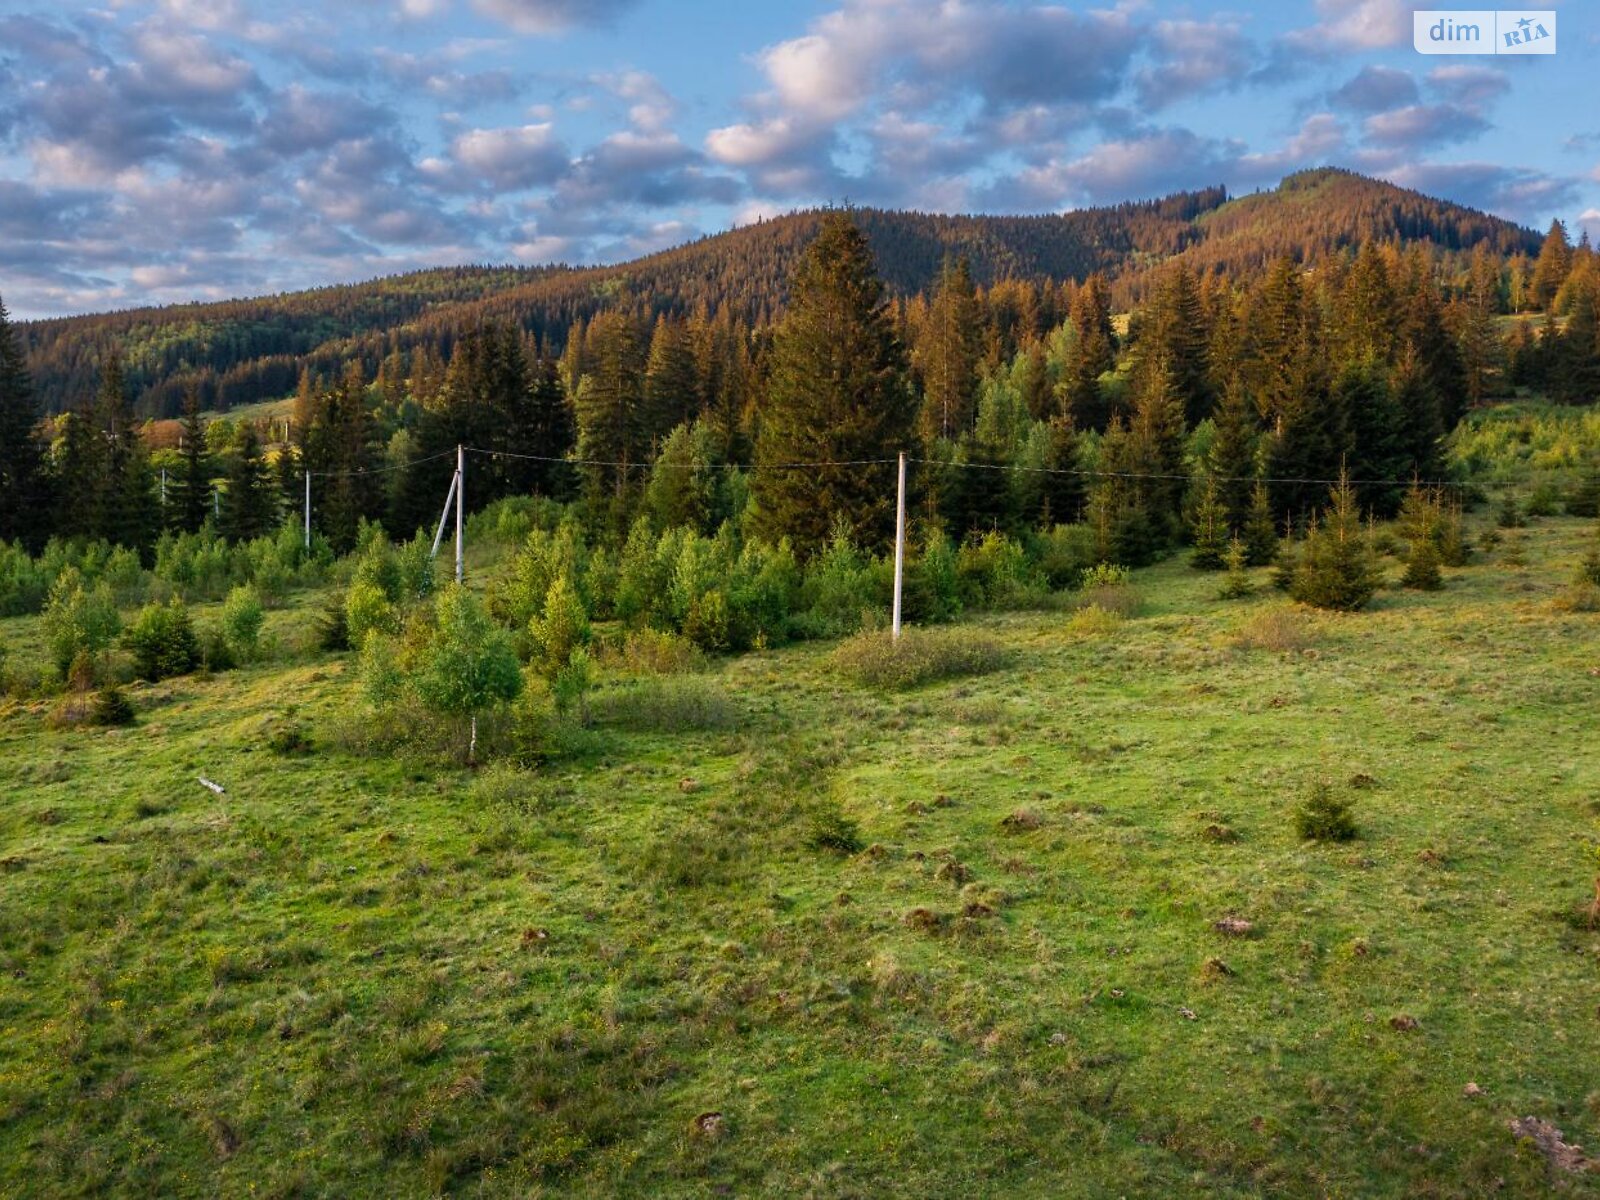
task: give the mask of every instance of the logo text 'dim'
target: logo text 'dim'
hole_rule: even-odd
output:
[[[1548,10],[1418,10],[1413,13],[1414,48],[1421,54],[1554,54],[1556,49],[1556,12]]]

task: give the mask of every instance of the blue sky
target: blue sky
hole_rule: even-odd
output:
[[[516,0],[54,0],[0,0],[0,294],[17,317],[272,292],[459,262],[615,262],[766,215],[832,201],[958,212],[1051,212],[1218,183],[1246,193],[1307,165],[1341,164],[1541,227],[1557,216],[1600,237],[1600,118],[1591,68],[1600,49],[1600,4],[1542,0],[1560,14],[1555,56],[1419,56],[1411,46],[1411,5],[1390,0],[1044,3],[1021,0]]]

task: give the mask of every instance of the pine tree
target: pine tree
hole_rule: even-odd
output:
[[[1436,490],[1423,487],[1415,480],[1406,493],[1401,508],[1401,524],[1408,542],[1406,569],[1402,579],[1403,586],[1417,590],[1437,590],[1442,587],[1441,560],[1439,538],[1443,515],[1443,500]]]
[[[575,399],[578,457],[589,462],[614,465],[586,465],[581,468],[585,500],[594,518],[605,522],[620,535],[631,519],[632,499],[643,480],[639,470],[648,458],[649,436],[643,417],[643,369],[636,330],[629,316],[609,310],[597,316],[589,328],[588,347],[591,369],[580,385]]]
[[[1216,480],[1208,474],[1202,484],[1200,496],[1191,521],[1191,531],[1193,547],[1190,559],[1191,565],[1200,570],[1217,570],[1224,566],[1229,540],[1226,515]]]
[[[1182,263],[1164,275],[1151,303],[1141,315],[1136,346],[1138,361],[1137,375],[1160,364],[1170,375],[1187,424],[1192,427],[1210,415],[1215,402],[1211,379],[1209,328],[1195,278],[1186,264]]]
[[[1078,438],[1070,420],[1058,416],[1048,423],[1050,452],[1044,465],[1048,472],[1043,478],[1040,488],[1040,520],[1043,524],[1076,522],[1080,519],[1086,500],[1084,480],[1078,469]]]
[[[1387,267],[1374,242],[1364,243],[1344,281],[1338,298],[1336,337],[1340,362],[1348,365],[1357,363],[1386,364],[1393,356],[1396,326],[1400,323],[1398,307]]]
[[[1248,394],[1241,376],[1236,373],[1230,379],[1214,417],[1214,433],[1206,454],[1205,466],[1216,487],[1227,530],[1236,531],[1243,529],[1248,518],[1254,484],[1259,427],[1255,406]]]
[[[195,532],[200,528],[210,511],[210,475],[204,426],[200,413],[200,399],[198,389],[191,384],[185,389],[180,440],[180,463],[169,490],[168,521],[179,532]]]
[[[1532,301],[1537,306],[1549,311],[1571,268],[1573,257],[1565,225],[1558,218],[1552,222],[1534,266],[1530,288]]]
[[[1279,553],[1279,539],[1270,501],[1270,493],[1265,483],[1258,481],[1253,488],[1250,508],[1243,532],[1248,564],[1252,566],[1266,566],[1274,562]]]
[[[152,546],[159,526],[159,510],[146,448],[135,423],[119,354],[112,350],[105,362],[94,414],[98,433],[105,439],[104,472],[95,494],[96,534],[115,544],[145,552]]]
[[[99,499],[105,475],[106,445],[90,413],[79,407],[67,411],[61,418],[59,438],[54,448],[53,479],[56,508],[51,525],[54,532],[64,538],[93,538],[100,534],[100,512]]]
[[[1255,586],[1248,572],[1249,560],[1247,548],[1241,539],[1235,535],[1229,542],[1224,558],[1226,574],[1218,597],[1222,599],[1236,599],[1248,597],[1254,593]]]
[[[1566,500],[1565,505],[1566,512],[1571,516],[1592,517],[1600,516],[1600,460],[1591,460],[1583,469],[1576,484]]]
[[[643,436],[653,448],[674,428],[692,420],[701,408],[702,402],[693,346],[684,323],[664,317],[658,317],[651,340],[644,376]]]
[[[1080,430],[1105,430],[1111,416],[1099,383],[1100,377],[1115,368],[1114,342],[1109,303],[1103,279],[1097,274],[1089,276],[1074,296],[1070,316],[1074,334],[1064,366],[1061,388],[1064,411]]]
[[[36,551],[43,542],[48,528],[48,514],[44,497],[43,448],[36,431],[38,419],[31,382],[17,333],[11,326],[4,302],[0,298],[0,542],[20,539]]]
[[[1495,329],[1494,317],[1499,310],[1500,267],[1481,244],[1474,252],[1469,273],[1468,288],[1460,306],[1457,321],[1457,333],[1466,382],[1466,398],[1472,406],[1481,403],[1489,393],[1492,378],[1499,372],[1501,345]]]
[[[221,508],[220,532],[234,542],[248,541],[270,532],[277,520],[276,487],[262,452],[255,424],[246,423],[233,461],[228,472]]]
[[[1331,504],[1309,528],[1292,579],[1290,592],[1294,599],[1316,607],[1353,612],[1366,606],[1376,591],[1379,580],[1376,564],[1354,490],[1343,470],[1331,496]]]
[[[789,310],[772,343],[771,373],[758,441],[753,492],[758,530],[773,540],[788,535],[799,550],[811,552],[825,544],[835,521],[843,521],[857,543],[871,548],[884,544],[892,530],[895,506],[895,454],[909,447],[917,414],[906,383],[904,354],[891,325],[867,241],[848,216],[832,214],[805,253],[793,277]],[[838,464],[789,468],[790,463]]]
[[[1030,416],[1036,421],[1050,420],[1055,414],[1053,388],[1048,360],[1043,343],[1034,339],[1023,351],[1020,385],[1025,406]]]
[[[1580,277],[1575,275],[1570,290],[1570,310],[1568,322],[1555,344],[1552,389],[1558,398],[1567,403],[1590,403],[1600,398],[1600,284],[1590,272]]]
[[[924,441],[930,443],[937,438],[954,440],[970,430],[973,422],[977,384],[979,312],[967,261],[963,258],[944,264],[917,354],[924,384],[924,397],[921,413],[921,430]]]
[[[1393,516],[1399,507],[1402,486],[1398,481],[1415,467],[1406,456],[1401,414],[1382,371],[1372,360],[1363,360],[1346,367],[1335,384],[1334,403],[1344,417],[1349,436],[1345,448],[1351,473],[1359,481],[1356,485],[1360,507],[1385,519]]]
[[[533,366],[528,424],[522,441],[529,453],[537,454],[543,459],[562,459],[573,449],[576,434],[572,410],[562,386],[558,364],[553,359],[541,359]],[[560,499],[566,497],[571,488],[570,467],[562,462],[538,461],[533,464],[532,487],[538,493]]]
[[[1169,529],[1177,520],[1187,472],[1185,468],[1186,432],[1184,422],[1184,400],[1176,377],[1163,357],[1145,367],[1128,430],[1128,470],[1139,477],[1130,483],[1156,527]]]

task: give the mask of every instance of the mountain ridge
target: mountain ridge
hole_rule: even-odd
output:
[[[709,235],[634,260],[604,266],[464,266],[432,268],[365,281],[227,301],[195,302],[17,322],[43,409],[55,412],[91,394],[107,347],[117,345],[140,407],[153,415],[172,415],[182,386],[199,385],[208,404],[224,407],[287,393],[303,368],[325,371],[344,358],[361,357],[372,367],[389,350],[431,343],[447,350],[461,332],[486,320],[509,320],[553,352],[574,322],[621,303],[647,317],[723,311],[759,329],[781,317],[790,268],[829,209],[806,209]],[[980,286],[1013,279],[1056,286],[1102,272],[1124,306],[1141,295],[1152,273],[1179,258],[1202,270],[1250,280],[1285,253],[1305,262],[1371,240],[1429,244],[1448,257],[1485,243],[1498,256],[1537,252],[1541,235],[1499,217],[1340,168],[1320,168],[1288,175],[1275,187],[1232,198],[1220,186],[1057,214],[951,215],[867,208],[850,210],[868,237],[890,293],[907,297],[929,290],[946,256],[966,256]]]

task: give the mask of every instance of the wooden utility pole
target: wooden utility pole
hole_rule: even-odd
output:
[[[898,475],[893,603],[892,638],[897,642],[901,633],[902,595],[905,543],[906,509],[906,457],[902,451],[898,459]]]

